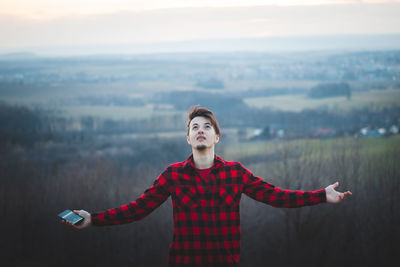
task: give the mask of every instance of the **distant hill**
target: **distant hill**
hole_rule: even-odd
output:
[[[40,56],[62,56],[85,55],[118,54],[139,54],[162,53],[214,52],[232,52],[237,51],[260,52],[278,52],[321,51],[357,51],[398,50],[400,47],[400,34],[387,34],[385,35],[338,35],[316,36],[276,37],[250,38],[214,39],[171,42],[145,43],[133,43],[118,45],[109,45],[69,46],[32,47],[28,51],[36,54]],[[0,54],[0,59],[5,56],[7,57],[20,56],[17,52],[13,54]],[[26,53],[27,49],[22,52]]]

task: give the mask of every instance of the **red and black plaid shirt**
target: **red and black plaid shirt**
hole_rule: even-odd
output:
[[[174,229],[173,241],[169,249],[169,266],[238,266],[240,255],[240,239],[241,235],[239,205],[242,192],[258,201],[277,207],[284,207],[291,208],[317,204],[326,201],[325,189],[314,191],[297,191],[283,190],[270,184],[255,176],[238,162],[229,162],[215,156],[215,164],[207,179],[203,179],[198,173],[194,165],[193,158],[191,155],[186,161],[173,164],[167,167],[165,171],[159,175],[152,186],[148,189],[135,201],[117,208],[111,209],[103,212],[93,213],[91,217],[92,224],[98,226],[128,223],[142,219],[163,203],[168,197],[172,195],[173,207]]]

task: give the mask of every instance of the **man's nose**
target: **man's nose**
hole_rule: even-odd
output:
[[[200,128],[198,132],[199,134],[203,134],[205,132]]]

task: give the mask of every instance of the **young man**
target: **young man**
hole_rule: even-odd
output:
[[[220,128],[212,112],[206,108],[196,107],[189,112],[187,128],[187,142],[192,148],[192,155],[185,161],[170,165],[141,196],[135,201],[117,208],[90,214],[84,210],[74,211],[85,219],[79,226],[72,225],[78,229],[86,228],[91,225],[97,226],[112,225],[128,223],[142,219],[159,206],[171,195],[173,203],[174,232],[173,241],[169,250],[169,266],[238,266],[240,255],[240,222],[239,205],[242,193],[258,201],[277,207],[298,207],[326,202],[331,203],[339,203],[352,193],[348,191],[344,193],[336,192],[337,183],[330,185],[324,189],[313,191],[297,191],[283,190],[270,184],[255,176],[238,162],[228,162],[215,155],[214,146],[218,143],[220,136]]]

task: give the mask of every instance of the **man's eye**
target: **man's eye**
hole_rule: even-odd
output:
[[[211,126],[207,125],[206,128],[211,128]]]

